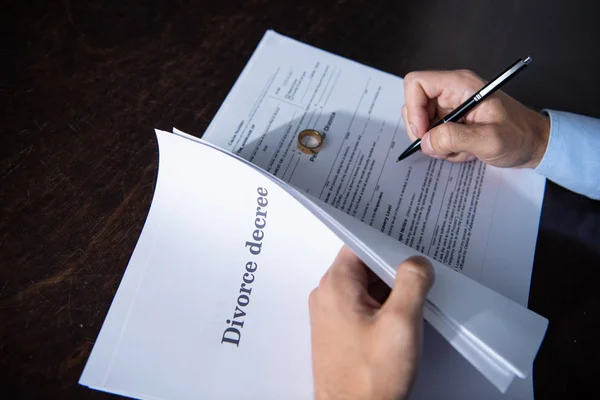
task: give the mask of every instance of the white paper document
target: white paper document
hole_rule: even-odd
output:
[[[392,285],[398,263],[411,255],[423,253],[433,260],[437,279],[426,303],[423,354],[413,398],[468,399],[532,399],[531,367],[548,321],[526,308],[545,179],[528,170],[501,170],[476,162],[452,164],[417,154],[398,164],[394,161],[409,143],[400,114],[403,103],[403,80],[268,31],[201,140],[176,130],[172,133],[157,131],[159,146],[159,171],[153,202],[142,233],[80,381],[93,388],[137,398],[313,398],[307,297],[345,242],[387,283]],[[298,133],[308,127],[324,133],[324,146],[315,154],[302,154],[296,147]]]

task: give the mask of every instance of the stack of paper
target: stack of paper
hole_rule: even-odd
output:
[[[529,171],[498,170],[477,162],[450,164],[419,155],[398,165],[394,160],[408,142],[399,111],[403,103],[403,80],[275,34],[268,31],[201,141],[176,130],[174,134],[156,131],[160,147],[159,175],[150,214],[80,382],[94,388],[140,398],[311,398],[312,392],[307,298],[344,241],[386,282],[392,286],[397,264],[413,254],[425,254],[433,260],[437,280],[428,297],[423,362],[413,397],[417,398],[531,398],[530,371],[548,321],[525,308],[545,180]],[[309,127],[326,133],[324,147],[312,156],[296,150],[297,133]]]

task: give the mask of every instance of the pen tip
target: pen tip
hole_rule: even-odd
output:
[[[531,57],[527,56],[529,57],[526,57],[523,61],[526,65],[528,64],[532,61]]]
[[[398,157],[397,162],[401,161],[408,157],[417,151],[421,149],[420,148],[421,139],[418,139],[412,143],[402,154]]]

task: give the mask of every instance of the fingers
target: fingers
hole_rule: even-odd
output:
[[[309,307],[311,302],[314,303],[315,297],[320,296],[324,296],[337,299],[336,301],[346,304],[356,310],[370,309],[378,305],[376,301],[369,295],[368,290],[369,278],[367,274],[367,268],[363,262],[345,245],[338,254],[333,264],[320,281],[318,288],[314,290],[309,299]]]
[[[342,286],[351,285],[357,285],[362,287],[366,287],[368,283],[368,277],[366,272],[364,263],[355,255],[349,247],[343,246],[336,257],[332,266],[327,273],[338,284]]]
[[[461,70],[459,71],[428,71],[412,72],[406,75],[404,83],[406,115],[403,114],[407,132],[411,133],[413,137],[422,137],[429,128],[431,122],[436,116],[444,115],[459,105],[481,87],[483,80],[470,71]]]
[[[427,259],[423,257],[413,257],[407,260],[399,266],[396,279],[396,284],[382,307],[379,302],[388,294],[383,289],[377,299],[369,294],[368,277],[365,264],[345,245],[338,254],[332,266],[322,278],[318,288],[313,291],[309,298],[309,309],[315,308],[317,303],[322,304],[328,304],[332,301],[337,304],[356,311],[360,314],[370,314],[379,310],[383,312],[404,315],[403,320],[416,321],[422,314],[422,309],[425,297],[433,282],[433,268]]]
[[[413,134],[412,131],[411,127],[409,125],[407,113],[407,109],[406,104],[402,107],[402,118],[404,122],[405,126],[405,129],[411,142],[413,142],[419,138]]]
[[[430,116],[428,112],[428,105],[431,99],[438,97],[441,93],[444,87],[439,86],[436,73],[432,72],[414,72],[406,75],[404,84],[405,98],[406,115],[404,119],[406,126],[407,132],[415,138],[421,138],[429,127],[430,121]]]
[[[415,256],[406,260],[398,267],[396,276],[395,285],[386,301],[383,305],[380,311],[381,314],[395,315],[401,319],[415,325],[420,323],[423,317],[423,308],[426,296],[434,281],[434,272],[431,264],[425,257]]]
[[[437,127],[426,133],[423,137],[421,143],[421,149],[423,153],[434,156],[443,156],[437,158],[447,158],[453,161],[467,161],[475,157],[468,157],[471,155],[481,159],[486,159],[491,155],[501,152],[502,146],[501,139],[492,124],[468,124],[452,123],[448,122]]]

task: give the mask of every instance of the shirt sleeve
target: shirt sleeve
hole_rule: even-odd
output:
[[[570,190],[600,201],[600,119],[560,111],[548,110],[542,111],[549,115],[551,123],[550,138],[542,162],[533,170],[554,182]]]

